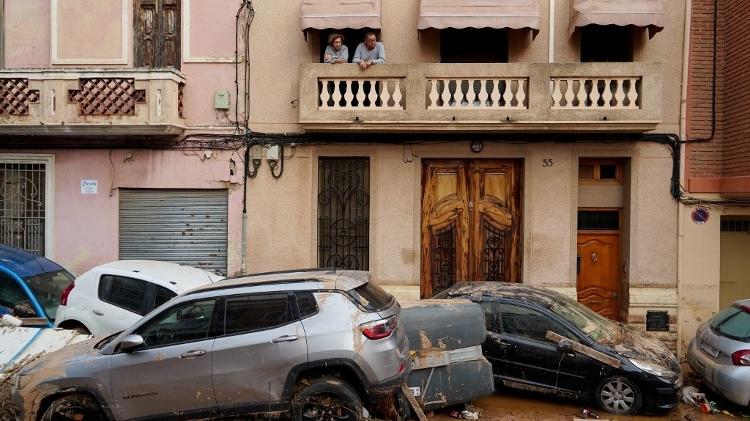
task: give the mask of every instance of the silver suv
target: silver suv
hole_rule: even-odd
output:
[[[165,419],[207,418],[252,414],[292,415],[295,420],[361,419],[367,405],[373,404],[395,392],[408,374],[408,341],[399,321],[400,306],[392,296],[370,282],[367,272],[318,270],[268,273],[229,279],[201,287],[179,296],[159,307],[128,329],[103,340],[76,344],[28,366],[16,378],[13,401],[20,410],[18,420]]]

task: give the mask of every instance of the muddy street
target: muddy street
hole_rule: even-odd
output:
[[[602,420],[643,421],[657,421],[661,420],[670,421],[721,421],[742,418],[738,407],[726,406],[736,417],[720,414],[703,414],[697,408],[693,408],[683,404],[677,409],[665,414],[629,416],[615,416],[599,410],[589,403],[557,399],[522,393],[511,392],[498,393],[475,402],[475,407],[480,410],[480,420],[491,421],[501,420],[506,421],[543,421],[572,420],[576,418],[581,418],[581,410],[585,408],[592,409]],[[443,421],[456,420],[446,412],[441,412],[428,417],[435,421]]]

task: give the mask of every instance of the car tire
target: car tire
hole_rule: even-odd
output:
[[[91,396],[84,394],[71,394],[56,399],[50,403],[41,418],[41,421],[105,421],[106,419],[99,405]]]
[[[633,381],[621,376],[614,376],[603,379],[598,385],[595,392],[595,398],[598,405],[602,410],[619,415],[630,415],[639,412],[643,403],[643,397],[639,387]]]
[[[303,421],[348,420],[359,421],[363,419],[363,405],[362,400],[357,391],[344,380],[334,377],[321,377],[307,381],[299,388],[292,401],[292,416],[294,421]]]

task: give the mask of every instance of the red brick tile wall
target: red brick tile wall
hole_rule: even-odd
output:
[[[717,127],[713,142],[689,145],[687,155],[687,176],[691,178],[713,178],[743,176],[750,176],[750,2],[746,0],[719,0],[717,68]],[[688,98],[688,139],[703,138],[710,135],[711,123],[711,95],[713,47],[713,0],[693,0],[692,6]]]

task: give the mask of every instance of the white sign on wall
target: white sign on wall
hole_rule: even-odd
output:
[[[98,180],[81,180],[80,190],[82,195],[96,195],[98,192]]]

